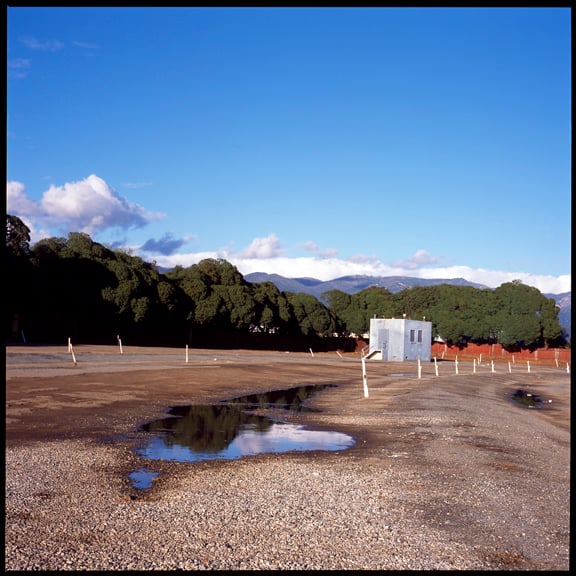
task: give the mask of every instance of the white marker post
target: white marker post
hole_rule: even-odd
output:
[[[455,374],[457,375],[459,374],[458,367],[458,356],[456,356],[455,363]]]
[[[527,361],[527,371],[529,374],[531,370],[530,369],[530,363],[531,362]]]
[[[186,362],[187,364],[189,360],[188,353],[188,345],[186,345]]]
[[[422,370],[420,358],[418,356],[418,379],[421,379],[421,376]]]
[[[122,356],[123,352],[121,340],[118,334],[117,337],[117,338],[120,350],[120,353]]]
[[[494,366],[494,362],[495,361],[491,360],[491,372],[494,373],[495,371]]]
[[[314,357],[314,354],[312,348],[309,349],[312,357]]]
[[[362,357],[362,373],[363,379],[364,397],[368,399],[369,395],[367,380],[366,367],[365,359],[366,358]]]
[[[570,373],[570,367],[568,362],[566,365],[566,371],[569,375]]]
[[[475,375],[476,371],[476,358],[473,358],[473,372]]]
[[[438,377],[439,374],[438,371],[437,357],[435,355],[434,359],[435,371],[435,375]]]
[[[509,373],[510,373],[512,372],[511,365],[510,361],[509,363],[508,361]]]
[[[72,357],[74,365],[77,366],[77,363],[75,355],[73,349],[72,345],[70,343],[69,347]]]

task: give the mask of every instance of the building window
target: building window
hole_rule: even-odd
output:
[[[418,342],[421,343],[422,343],[423,336],[423,332],[422,330],[418,330]]]
[[[415,330],[410,330],[410,342],[415,342]]]

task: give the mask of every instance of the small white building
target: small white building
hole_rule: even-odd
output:
[[[430,361],[432,338],[432,322],[413,320],[404,318],[398,319],[370,318],[369,351],[367,357],[387,361],[415,361],[419,359],[423,361]]]

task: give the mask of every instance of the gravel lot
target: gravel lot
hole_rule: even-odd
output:
[[[185,350],[126,348],[121,356],[115,347],[75,346],[76,365],[65,347],[6,347],[6,455],[5,570],[89,570],[256,569],[541,570],[568,571],[570,554],[570,374],[564,369],[552,367],[496,365],[496,370],[460,363],[458,375],[449,361],[440,363],[437,377],[432,363],[423,366],[421,379],[414,363],[367,362],[368,398],[364,398],[360,357],[352,355],[200,350]],[[162,416],[169,406],[210,403],[244,394],[303,385],[336,383],[313,398],[312,405],[322,411],[293,413],[289,419],[316,429],[340,431],[354,436],[357,444],[345,451],[266,454],[236,460],[188,463],[141,460],[134,451],[142,437],[137,425]],[[509,400],[511,392],[521,388],[540,394],[544,401],[542,409],[522,408]],[[128,473],[144,467],[159,473],[150,490],[132,486]]]

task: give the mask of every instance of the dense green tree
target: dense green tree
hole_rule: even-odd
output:
[[[255,308],[255,317],[253,325],[250,329],[254,332],[260,332],[282,334],[287,334],[291,316],[289,304],[284,294],[271,282],[251,283],[251,287]]]
[[[351,332],[353,332],[356,325],[355,318],[360,315],[357,310],[352,304],[352,296],[349,294],[337,289],[324,292],[321,296],[321,300],[326,303],[330,310],[339,321],[339,333],[346,336]]]
[[[52,237],[43,239],[42,239],[33,245],[32,249],[31,258],[39,265],[47,265],[49,261],[52,261],[64,256],[64,252],[66,249],[67,242],[66,238],[60,237]]]
[[[222,312],[223,320],[230,328],[242,332],[247,332],[254,323],[256,317],[255,306],[255,302],[249,287],[245,285],[233,285],[227,284],[225,285],[213,286],[214,292],[219,295],[223,304]]]
[[[553,298],[544,298],[541,302],[540,307],[536,313],[538,320],[540,333],[539,344],[556,347],[563,344],[565,332],[559,320],[559,308]]]
[[[36,290],[34,279],[32,262],[30,258],[30,231],[26,224],[19,218],[11,215],[6,215],[6,251],[4,291],[5,313],[4,319],[6,324],[8,335],[11,340],[21,340],[24,327],[28,321],[30,308],[28,304],[33,297]]]
[[[106,306],[101,297],[100,287],[107,277],[106,269],[101,260],[96,259],[84,245],[92,243],[88,236],[72,233],[69,237],[70,242],[63,238],[52,238],[43,240],[35,244],[31,251],[31,261],[34,265],[34,284],[42,287],[28,303],[29,318],[34,318],[34,328],[31,335],[41,338],[53,337],[64,341],[68,336],[76,339],[80,337],[92,338],[99,329],[99,321],[106,321]]]
[[[403,314],[411,318],[418,319],[425,316],[430,319],[432,309],[436,306],[438,298],[438,294],[435,286],[415,286],[403,290],[394,297],[395,305],[395,315],[399,316]]]
[[[411,318],[431,320],[433,327],[433,334],[441,337],[449,343],[484,342],[490,333],[489,324],[486,320],[490,313],[490,306],[489,291],[485,291],[469,286],[459,286],[447,284],[408,288],[395,295],[397,305],[396,309]]]
[[[349,300],[338,291],[330,291],[324,294],[328,302],[333,303],[339,311],[337,315],[341,322],[345,327],[346,332],[358,335],[362,335],[369,332],[370,324],[370,318],[379,317],[391,316],[393,309],[393,296],[388,290],[380,287],[370,287],[351,295]]]
[[[290,307],[293,312],[294,319],[300,333],[306,336],[324,336],[333,334],[337,328],[337,323],[336,319],[329,309],[313,296],[305,293],[299,293],[285,292],[286,296],[288,300]]]
[[[195,315],[194,317],[195,323],[201,326],[211,328],[226,328],[226,326],[222,319],[225,308],[224,303],[218,293],[212,292],[210,295],[197,302],[195,306]]]
[[[499,342],[508,347],[530,347],[563,343],[563,331],[558,319],[558,309],[554,301],[518,281],[507,283],[494,290],[482,290],[467,286],[442,285],[410,288],[393,295],[384,288],[372,287],[352,295],[336,290],[325,292],[320,300],[308,294],[279,291],[273,283],[248,283],[232,263],[220,259],[206,259],[187,268],[178,266],[166,274],[160,274],[155,266],[125,251],[111,249],[94,241],[85,233],[70,233],[68,238],[47,238],[30,247],[30,231],[20,219],[8,215],[6,236],[8,281],[5,317],[9,336],[16,337],[20,329],[30,330],[32,338],[63,341],[71,335],[74,339],[111,341],[119,333],[134,341],[153,341],[173,336],[174,342],[189,341],[194,331],[201,335],[230,335],[252,332],[309,338],[334,334],[367,333],[371,317],[399,317],[403,314],[416,320],[424,317],[433,323],[433,335],[439,335],[450,343]]]
[[[359,307],[363,310],[368,318],[381,317],[390,317],[393,313],[393,295],[387,289],[380,287],[369,287],[358,294]],[[369,329],[369,324],[366,328]]]
[[[187,268],[177,267],[165,276],[176,283],[189,298],[188,308],[191,312],[190,316],[197,325],[214,329],[230,329],[242,331],[248,331],[249,327],[253,325],[256,313],[256,308],[250,285],[233,265],[223,259],[205,259]]]
[[[209,258],[200,261],[196,266],[202,278],[207,286],[216,285],[226,285],[231,286],[238,285],[242,285],[246,283],[243,277],[235,266],[223,259],[215,259]]]
[[[8,254],[13,257],[27,257],[30,252],[30,231],[27,225],[19,218],[15,216],[7,214],[6,217],[6,247]]]
[[[495,309],[497,310],[495,318],[497,340],[505,347],[517,346],[528,347],[546,344],[558,338],[561,332],[561,327],[558,321],[558,313],[554,302],[550,301],[535,288],[525,285],[517,280],[512,282],[505,283],[494,290]]]

